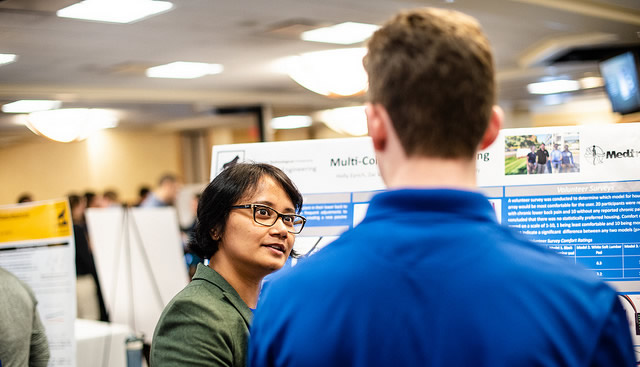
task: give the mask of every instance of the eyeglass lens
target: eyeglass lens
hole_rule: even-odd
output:
[[[254,211],[254,218],[256,222],[263,225],[270,226],[274,225],[280,216],[282,217],[282,220],[285,225],[290,228],[288,231],[294,233],[299,233],[304,225],[304,221],[301,216],[296,215],[280,214],[273,209],[265,206],[259,205],[254,205],[253,207]]]

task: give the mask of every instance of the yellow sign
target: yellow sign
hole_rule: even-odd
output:
[[[69,236],[72,234],[72,223],[70,217],[70,209],[67,200],[60,200],[60,201],[37,203],[4,207],[0,207],[0,243],[7,242],[35,240]]]

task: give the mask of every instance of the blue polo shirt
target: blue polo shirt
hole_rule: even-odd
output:
[[[265,287],[251,328],[249,366],[477,366],[636,366],[626,316],[615,292],[593,274],[549,250],[525,240],[510,229],[498,224],[492,207],[482,194],[467,191],[406,189],[384,192],[373,197],[364,221],[315,255],[291,269],[280,273]]]

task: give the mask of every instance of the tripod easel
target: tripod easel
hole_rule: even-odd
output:
[[[127,367],[142,367],[142,356],[143,354],[149,366],[149,357],[150,345],[145,342],[145,336],[138,328],[136,324],[136,315],[135,308],[136,292],[134,292],[136,279],[133,275],[132,248],[132,242],[137,245],[137,249],[141,255],[144,271],[150,276],[152,292],[159,308],[163,309],[165,305],[163,301],[159,286],[153,274],[150,261],[138,226],[130,207],[123,207],[119,239],[113,249],[115,253],[113,259],[112,282],[111,293],[112,307],[115,308],[117,304],[116,300],[117,290],[119,285],[118,278],[119,272],[124,266],[125,276],[124,285],[128,287],[128,317],[129,315],[128,326],[135,332],[126,339],[127,361]],[[125,259],[124,264],[120,263],[119,259],[123,255]],[[134,241],[130,240],[132,235],[134,236]],[[124,254],[120,253],[124,250]]]

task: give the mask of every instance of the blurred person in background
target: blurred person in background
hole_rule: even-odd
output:
[[[31,194],[29,193],[24,193],[20,195],[17,200],[17,203],[23,203],[32,202],[33,200],[33,198]]]
[[[200,193],[193,195],[191,206],[193,212],[194,218],[192,222],[189,226],[183,227],[181,229],[181,233],[183,240],[185,256],[185,260],[188,268],[189,278],[190,280],[195,273],[196,268],[198,263],[203,263],[203,259],[188,247],[188,243],[195,233],[195,231],[197,220],[197,213],[198,203],[200,199],[201,195]]]
[[[102,207],[120,207],[121,205],[120,200],[119,202],[119,197],[116,191],[112,189],[109,189],[104,192],[102,196],[102,204],[101,202]]]
[[[140,187],[138,193],[138,197],[137,202],[133,205],[137,207],[141,205],[141,204],[149,195],[151,191],[149,187],[145,185],[144,185]]]
[[[76,194],[69,194],[68,198],[71,210],[75,243],[76,285],[77,307],[77,317],[83,319],[108,321],[108,317],[101,290],[99,280],[88,236],[85,221],[85,211],[86,207],[85,198]]]
[[[86,191],[83,196],[84,196],[86,205],[86,208],[98,208],[102,207],[102,197],[98,195],[93,191]]]
[[[181,185],[177,177],[172,174],[163,174],[158,182],[158,186],[141,202],[140,207],[157,207],[170,206],[174,205]]]

